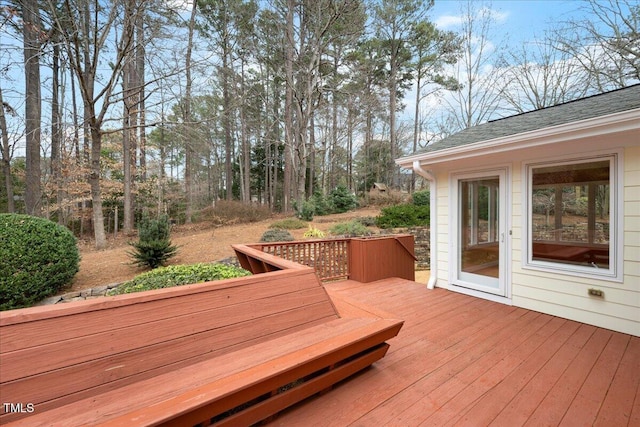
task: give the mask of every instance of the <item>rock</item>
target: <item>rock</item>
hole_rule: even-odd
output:
[[[106,294],[107,290],[111,289],[107,286],[109,285],[103,285],[105,286],[100,286],[90,289],[91,293],[89,294],[92,296],[102,296]]]
[[[38,306],[47,305],[51,304],[55,304],[59,302],[63,299],[61,296],[55,296],[47,298],[33,305]]]

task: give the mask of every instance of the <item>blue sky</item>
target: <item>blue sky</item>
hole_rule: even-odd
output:
[[[549,28],[551,22],[558,22],[583,15],[580,11],[581,2],[574,0],[499,0],[491,2],[476,2],[480,4],[489,5],[495,11],[496,23],[496,32],[509,37],[510,41],[521,41],[543,36],[544,30]],[[436,0],[434,5],[429,14],[430,18],[442,29],[454,29],[449,25],[455,22],[453,18],[460,15],[460,6],[467,1],[447,0]]]

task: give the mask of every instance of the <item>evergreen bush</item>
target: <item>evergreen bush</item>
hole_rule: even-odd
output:
[[[156,268],[165,264],[168,259],[176,255],[178,247],[171,244],[170,237],[170,224],[166,215],[154,220],[144,216],[138,227],[139,241],[134,243],[128,243],[135,249],[127,254],[133,259],[133,263],[139,266],[144,267]]]
[[[333,208],[330,201],[319,191],[315,191],[311,199],[314,207],[314,214],[320,216],[328,215],[333,212]]]
[[[378,227],[386,229],[387,228],[407,227],[418,226],[429,226],[429,216],[430,210],[428,205],[424,206],[417,206],[413,204],[401,204],[403,205],[398,205],[382,208],[380,216],[377,217],[377,223]]]
[[[312,200],[303,201],[300,207],[296,201],[293,206],[296,212],[296,216],[300,219],[304,221],[312,221],[315,211],[315,207]]]
[[[339,223],[330,228],[330,232],[334,235],[348,237],[352,237],[367,236],[372,234],[370,229],[357,220],[347,222]]]
[[[10,214],[0,214],[0,310],[5,310],[30,306],[47,297],[55,294],[71,281],[79,268],[79,254],[75,238],[71,232],[66,228],[46,219],[26,215]]]
[[[357,199],[355,195],[351,194],[349,190],[346,186],[342,185],[338,185],[330,194],[330,201],[333,208],[333,213],[343,213],[356,208],[357,206]]]
[[[158,268],[142,274],[112,290],[109,295],[125,294],[130,293],[177,286],[246,276],[251,274],[248,271],[231,265],[200,263],[191,265],[180,265]]]
[[[272,242],[291,241],[295,240],[291,233],[286,230],[278,229],[269,229],[264,232],[259,242]]]
[[[414,205],[419,206],[425,206],[429,205],[430,201],[430,194],[429,190],[421,190],[419,191],[415,191],[412,195],[412,201]]]

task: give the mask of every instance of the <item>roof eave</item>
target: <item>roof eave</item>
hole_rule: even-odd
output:
[[[426,166],[444,162],[460,160],[477,156],[535,147],[589,137],[626,131],[640,128],[640,108],[626,111],[568,123],[507,136],[440,150],[431,152],[415,154],[396,159],[396,164],[403,168],[412,169],[415,161],[419,162],[421,166]]]

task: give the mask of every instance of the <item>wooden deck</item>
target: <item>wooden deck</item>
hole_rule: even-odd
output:
[[[503,426],[640,426],[640,338],[532,311],[491,302],[440,289],[427,290],[425,285],[401,279],[387,279],[367,284],[351,281],[337,282],[325,285],[342,316],[376,316],[388,313],[406,322],[398,337],[389,341],[391,348],[386,357],[359,375],[335,387],[333,391],[303,402],[282,413],[269,424],[275,426],[432,426],[436,425]]]

